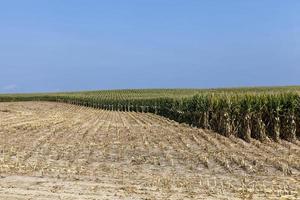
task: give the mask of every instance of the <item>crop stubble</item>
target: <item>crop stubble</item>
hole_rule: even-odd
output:
[[[60,103],[40,102],[19,102],[15,103],[0,103],[0,134],[1,138],[0,149],[0,199],[26,199],[30,198],[51,199],[55,198],[68,199],[131,199],[214,199],[218,198],[229,199],[251,198],[258,199],[286,197],[293,199],[299,198],[300,186],[300,144],[298,140],[293,143],[282,140],[277,143],[268,141],[262,143],[256,140],[252,140],[248,143],[236,137],[225,137],[211,131],[187,126],[150,113],[122,112],[102,110]]]

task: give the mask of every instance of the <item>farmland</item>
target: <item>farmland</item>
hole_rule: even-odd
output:
[[[69,93],[0,95],[0,150],[0,199],[267,199],[298,199],[300,191],[300,177],[299,106],[298,87],[282,88],[261,88],[194,90],[133,90]]]
[[[288,87],[273,87],[213,89],[159,89],[137,90],[112,90],[81,92],[34,94],[0,95],[0,102],[27,101],[45,101],[60,102],[106,110],[151,113],[160,115],[181,123],[184,123],[201,128],[212,130],[226,136],[233,135],[248,141],[253,138],[263,141],[270,138],[276,141],[283,139],[290,141],[295,141],[300,135],[300,104],[299,87],[294,86]]]

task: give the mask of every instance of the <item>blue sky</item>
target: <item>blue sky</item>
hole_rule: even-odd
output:
[[[237,0],[125,0],[25,0],[0,0],[0,93],[84,90],[127,88],[196,88],[221,87],[271,85],[300,85],[300,1],[296,0],[279,1],[269,0],[253,0],[249,1]]]

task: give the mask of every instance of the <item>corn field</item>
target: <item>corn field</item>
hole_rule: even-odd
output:
[[[277,88],[251,88],[229,89],[209,89],[205,90],[189,89],[164,89],[142,90],[114,90],[83,92],[36,94],[0,95],[0,101],[51,101],[67,103],[99,109],[119,111],[154,113],[168,118],[178,122],[185,123],[198,127],[212,130],[228,137],[233,136],[242,138],[246,141],[250,141],[252,138],[262,141],[271,139],[275,141],[282,139],[292,141],[299,139],[300,135],[300,97],[298,93],[298,87],[279,87]]]

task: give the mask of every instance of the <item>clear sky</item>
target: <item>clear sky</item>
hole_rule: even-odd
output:
[[[273,85],[300,85],[300,0],[248,0],[112,0],[0,0],[0,92],[32,92],[132,88],[198,88],[244,86]]]

